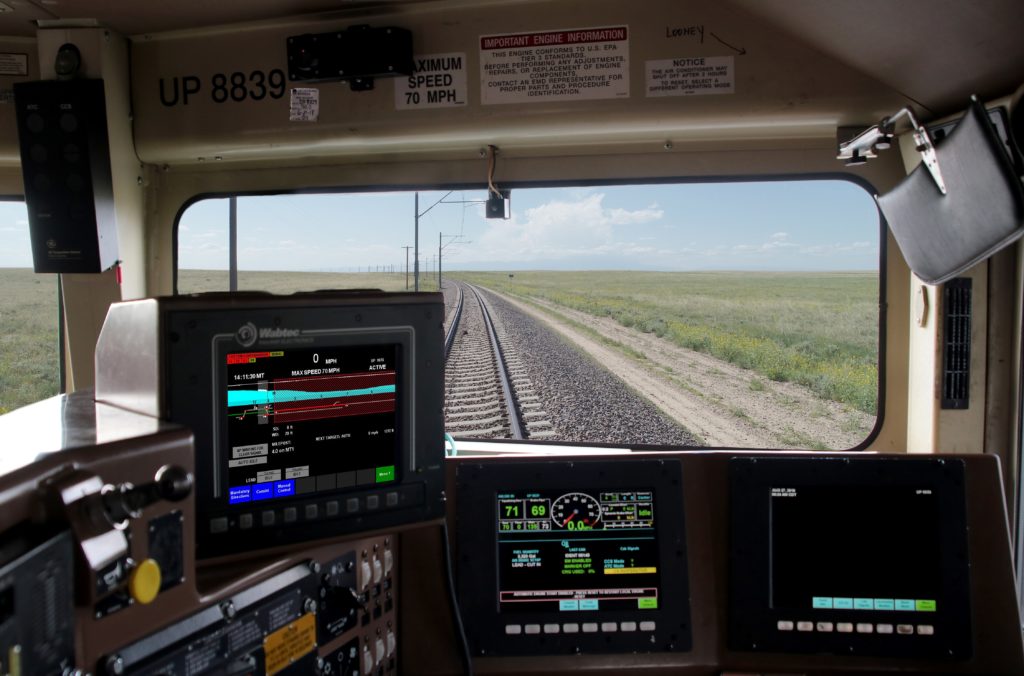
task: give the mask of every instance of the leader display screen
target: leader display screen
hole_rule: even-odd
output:
[[[227,504],[235,505],[350,488],[365,488],[396,481],[399,449],[400,366],[401,346],[396,344],[321,346],[310,348],[228,352],[224,357],[225,379],[222,393],[224,445],[221,456]]]
[[[865,455],[829,457],[744,456],[730,459],[730,647],[738,650],[961,659],[971,655],[970,593],[963,461],[955,459],[905,456],[889,457]]]
[[[645,612],[659,607],[660,562],[654,506],[654,492],[650,489],[616,489],[581,491],[566,490],[509,491],[496,494],[496,523],[498,550],[498,601],[500,613],[551,611],[560,613],[567,619],[578,611],[633,611],[641,621]]]
[[[935,563],[941,560],[941,539],[936,496],[931,486],[779,486],[770,487],[771,576],[770,607],[790,610],[831,609],[920,612],[922,621],[937,611],[942,590],[941,572]]]

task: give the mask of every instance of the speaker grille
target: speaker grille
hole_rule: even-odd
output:
[[[946,409],[967,409],[969,404],[971,340],[971,302],[972,280],[968,278],[956,278],[947,282],[943,288],[943,359],[941,408]]]

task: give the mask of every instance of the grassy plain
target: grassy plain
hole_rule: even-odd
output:
[[[0,384],[0,414],[59,393],[58,298],[56,276],[51,274],[34,274],[31,269],[0,268]]]
[[[759,373],[770,380],[803,384],[824,398],[844,403],[872,415],[877,411],[878,275],[874,273],[633,272],[629,271],[539,272],[505,273],[451,273],[456,277],[519,297],[539,299],[598,316],[611,317],[624,326],[635,328]]]
[[[282,294],[303,291],[334,289],[380,289],[386,291],[405,291],[405,273],[345,273],[311,272],[247,271],[238,271],[238,286],[239,290],[256,290]],[[178,274],[178,289],[180,293],[193,293],[228,290],[229,278],[226,270],[180,270]],[[436,278],[427,279],[421,274],[421,283],[423,290],[436,290]],[[410,275],[410,290],[413,283]]]
[[[750,369],[771,380],[796,382],[810,387],[822,397],[845,403],[868,413],[875,413],[877,397],[878,279],[874,273],[674,273],[579,272],[458,273],[452,275],[523,298],[537,298],[616,321]],[[54,394],[59,390],[56,279],[51,275],[37,275],[26,269],[0,269],[0,414]],[[405,289],[404,273],[321,273],[240,271],[239,288],[285,293],[301,290],[355,288]],[[228,287],[226,271],[181,270],[178,277],[181,292],[222,291]],[[421,278],[424,290],[435,290],[435,279]]]

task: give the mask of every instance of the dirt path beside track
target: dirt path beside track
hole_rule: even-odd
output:
[[[517,297],[501,296],[525,313],[545,323],[618,377],[712,447],[848,449],[863,441],[874,425],[874,417],[840,403],[824,400],[805,387],[791,383],[773,382],[758,374],[699,352],[680,347],[656,336],[622,326],[610,318],[598,317],[536,299],[525,302]],[[615,343],[627,346],[630,350],[624,350]]]

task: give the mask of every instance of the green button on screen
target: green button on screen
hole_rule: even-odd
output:
[[[936,600],[925,600],[917,599],[916,602],[916,610],[922,612],[936,612]]]
[[[638,598],[638,608],[643,609],[656,609],[658,606],[658,601],[656,597],[651,597],[647,598]]]
[[[395,479],[395,466],[385,466],[376,468],[376,483],[380,483],[392,481]]]

